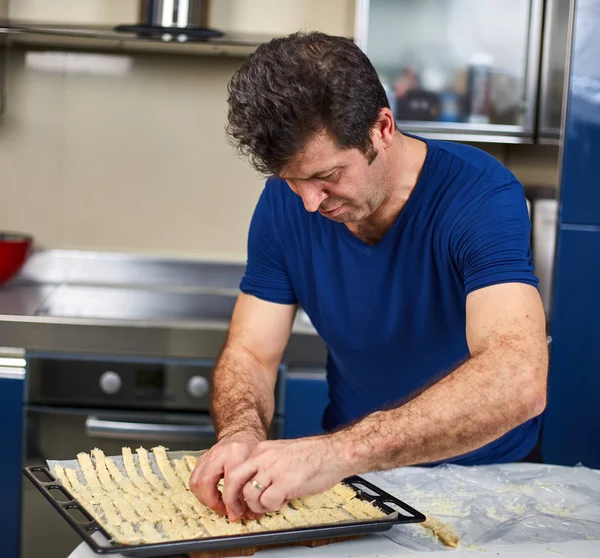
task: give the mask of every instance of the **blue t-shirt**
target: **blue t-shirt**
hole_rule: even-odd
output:
[[[428,148],[423,170],[414,190],[390,230],[376,245],[368,245],[351,233],[346,226],[305,210],[301,198],[291,191],[284,179],[269,178],[256,207],[249,231],[247,268],[240,287],[243,292],[274,303],[299,304],[306,312],[328,349],[327,373],[330,401],[322,424],[329,430],[374,412],[404,402],[457,367],[469,357],[466,335],[466,296],[473,290],[503,282],[519,282],[537,286],[530,247],[530,223],[523,189],[512,173],[487,153],[473,147],[448,142],[425,140]],[[538,416],[474,452],[446,461],[465,465],[508,462],[524,458],[536,443],[540,424]]]

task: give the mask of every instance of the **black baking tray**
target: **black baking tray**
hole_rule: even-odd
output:
[[[351,477],[342,481],[357,491],[359,498],[371,502],[389,514],[387,517],[368,520],[359,520],[333,524],[297,528],[293,529],[169,542],[133,545],[124,545],[110,542],[110,536],[60,483],[51,473],[47,466],[30,466],[23,469],[24,474],[89,546],[97,554],[119,554],[140,558],[180,555],[186,553],[290,543],[320,539],[384,532],[399,524],[424,522],[426,518],[423,514],[359,476]],[[104,536],[105,542],[92,537],[99,532]]]

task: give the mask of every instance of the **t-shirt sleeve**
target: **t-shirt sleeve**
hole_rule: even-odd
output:
[[[240,290],[247,294],[253,295],[266,301],[284,304],[296,304],[297,300],[290,281],[280,240],[280,236],[275,229],[276,220],[270,198],[269,188],[267,184],[260,197],[252,218],[249,230],[247,248],[247,262],[244,276],[240,285]]]
[[[475,290],[495,284],[511,282],[527,283],[537,288],[538,280],[534,273],[534,267],[530,243],[530,222],[523,189],[518,181],[514,180],[485,189],[473,202],[466,205],[455,225],[451,239],[451,249],[457,265],[464,277],[465,296]]]

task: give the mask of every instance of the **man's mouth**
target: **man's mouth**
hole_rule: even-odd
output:
[[[319,209],[319,212],[324,216],[328,217],[332,217],[338,214],[342,208],[344,204],[343,203],[331,209]]]

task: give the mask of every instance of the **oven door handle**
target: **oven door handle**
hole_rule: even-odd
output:
[[[85,422],[86,434],[92,437],[112,439],[128,439],[160,441],[183,440],[195,440],[199,438],[215,437],[216,433],[213,425],[209,424],[204,425],[147,423],[109,420],[101,419],[94,416],[88,416]]]

